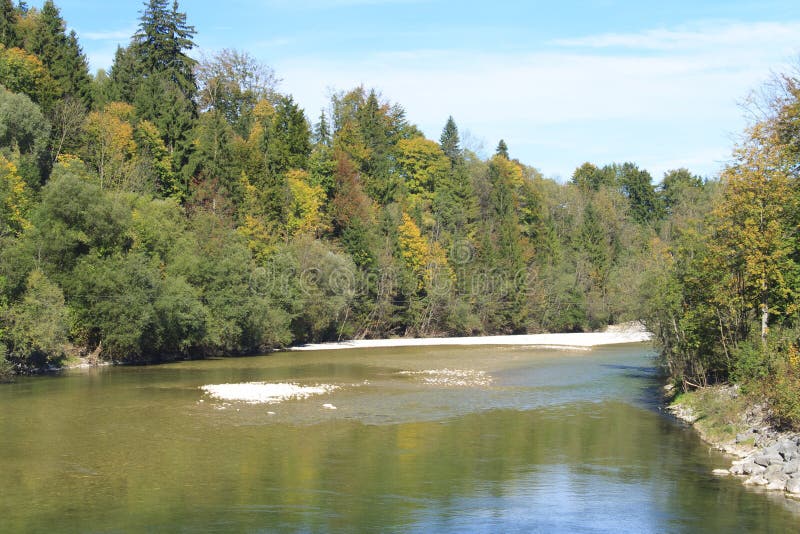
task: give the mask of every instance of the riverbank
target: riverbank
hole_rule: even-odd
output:
[[[735,457],[730,467],[715,469],[713,473],[722,476],[735,476],[741,479],[743,484],[762,487],[767,490],[784,493],[791,498],[800,498],[800,433],[778,430],[771,424],[769,412],[765,404],[756,402],[742,394],[737,386],[712,386],[677,396],[667,408],[679,419],[693,426],[702,439],[714,447]]]
[[[626,324],[608,326],[603,332],[536,334],[489,336],[457,337],[403,338],[354,340],[330,343],[310,344],[288,348],[288,350],[295,351],[330,350],[364,348],[389,348],[423,346],[530,346],[569,349],[588,349],[596,346],[645,342],[650,340],[652,336],[640,323],[624,323]]]
[[[401,338],[353,340],[337,342],[321,343],[292,346],[275,351],[308,351],[365,348],[385,348],[443,346],[528,346],[568,350],[573,349],[590,349],[597,346],[646,342],[651,340],[652,334],[646,330],[642,324],[637,322],[607,326],[603,331],[583,333],[564,333],[455,337]],[[113,365],[117,362],[102,361],[99,357],[99,350],[87,356],[72,355],[63,365],[38,370],[43,373],[72,369],[89,368],[101,366]]]

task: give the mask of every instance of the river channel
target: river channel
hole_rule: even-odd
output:
[[[800,528],[800,514],[794,501],[744,487],[737,479],[713,477],[712,468],[729,466],[729,460],[702,443],[693,431],[660,411],[653,351],[644,343],[583,350],[560,350],[523,347],[426,347],[278,353],[256,357],[184,362],[150,367],[113,367],[68,371],[56,376],[24,378],[0,387],[0,529],[4,532],[720,532],[791,532]]]

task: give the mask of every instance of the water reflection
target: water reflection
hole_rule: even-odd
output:
[[[702,445],[694,434],[638,401],[655,383],[648,352],[640,348],[619,348],[576,354],[453,348],[442,350],[417,349],[371,355],[361,351],[180,364],[155,368],[118,369],[20,383],[0,390],[0,433],[4,453],[0,459],[0,514],[8,531],[128,531],[132,530],[249,531],[400,531],[695,532],[792,530],[799,517],[788,507],[740,486],[738,481],[711,477],[710,470],[725,460]],[[222,411],[202,400],[201,384],[260,380],[366,384],[335,391],[331,399],[314,398],[270,406],[234,404]],[[490,386],[468,387],[432,385],[397,373],[447,367],[476,369],[494,377]],[[340,408],[334,413],[320,408],[328,399]]]

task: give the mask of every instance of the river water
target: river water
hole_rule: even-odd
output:
[[[443,347],[284,353],[258,357],[189,362],[149,367],[121,367],[70,371],[60,376],[27,378],[0,387],[0,529],[4,532],[256,532],[790,532],[800,528],[800,514],[794,501],[743,487],[737,479],[712,477],[712,468],[726,466],[730,460],[706,447],[689,429],[660,412],[652,351],[645,345],[621,345],[585,351],[547,350],[518,347]],[[257,404],[212,396],[201,386],[250,383],[249,391],[270,392],[273,384],[292,384],[310,395]]]

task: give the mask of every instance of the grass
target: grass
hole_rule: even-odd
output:
[[[681,393],[673,400],[673,404],[681,405],[691,409],[697,418],[694,425],[707,440],[719,443],[733,442],[738,434],[745,432],[749,428],[744,415],[750,403],[746,396],[730,387],[712,386],[685,393]]]

